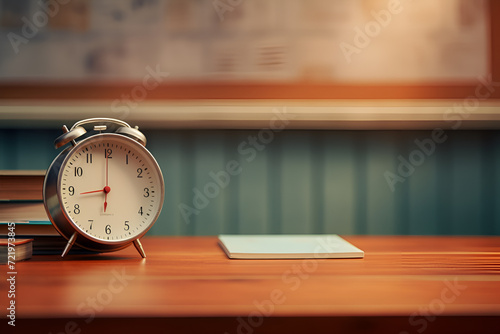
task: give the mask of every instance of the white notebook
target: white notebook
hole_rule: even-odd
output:
[[[337,235],[219,235],[219,244],[229,258],[236,259],[293,259],[316,258],[364,258],[364,252]]]

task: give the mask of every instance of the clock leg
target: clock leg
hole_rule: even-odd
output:
[[[76,240],[76,235],[77,237],[76,231],[70,238],[61,256],[62,257],[64,257],[69,251],[75,242]]]
[[[137,239],[133,241],[133,243],[135,247],[140,254],[142,258],[146,258],[146,255],[143,249],[142,245],[139,240],[140,239]]]

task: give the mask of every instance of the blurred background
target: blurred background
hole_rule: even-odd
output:
[[[148,138],[148,147],[161,165],[167,187],[163,212],[149,235],[213,235],[224,233],[314,233],[365,234],[496,235],[500,234],[500,137],[497,131],[500,119],[498,58],[500,25],[491,19],[500,15],[500,5],[486,0],[127,0],[35,0],[0,0],[0,169],[46,169],[57,154],[52,142],[60,133],[60,127],[88,117],[113,117],[139,126]],[[214,182],[213,174],[222,171],[235,159],[243,169],[200,208],[193,202],[196,192],[205,193],[206,186]]]
[[[147,66],[158,67],[171,75],[165,80],[204,82],[218,80],[251,81],[297,81],[301,80],[347,82],[407,82],[465,80],[475,80],[477,76],[487,74],[489,69],[489,13],[486,0],[472,0],[413,1],[405,0],[195,0],[109,0],[103,1],[75,0],[30,1],[2,0],[0,23],[2,29],[0,78],[7,80],[57,81],[142,80]]]

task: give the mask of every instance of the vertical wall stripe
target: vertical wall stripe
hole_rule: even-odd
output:
[[[259,150],[249,143],[258,135],[257,131],[250,131],[239,137],[237,141],[233,143],[235,152],[238,152],[238,156],[242,171],[240,175],[235,177],[239,178],[239,185],[238,194],[239,198],[238,205],[239,209],[237,213],[238,221],[238,229],[241,234],[262,234],[267,232],[269,224],[269,205],[270,201],[268,189],[268,163],[269,151],[275,143],[275,139],[266,145],[258,146]]]
[[[356,199],[357,170],[355,157],[358,153],[353,142],[355,135],[349,132],[324,132],[324,139],[325,140],[324,147],[325,152],[324,161],[324,173],[321,178],[324,186],[323,187],[324,232],[343,235],[356,234],[356,209],[360,207],[360,203]]]
[[[452,144],[455,133],[448,131],[446,133],[446,141],[439,147],[443,149],[436,153],[437,163],[437,174],[438,178],[437,182],[438,206],[437,210],[438,212],[438,216],[437,235],[448,235],[453,233],[453,222],[451,221],[452,201],[452,189],[453,177],[452,170],[453,166],[452,155]]]
[[[37,132],[30,132],[24,129],[19,131],[15,132],[13,138],[16,138],[12,144],[13,151],[18,154],[12,154],[12,157],[15,157],[15,169],[26,169],[26,165],[27,166],[33,165],[35,167],[40,165],[39,161],[42,155],[36,150],[37,146],[36,141],[34,142]],[[25,152],[28,147],[32,150],[32,154],[26,154]]]
[[[439,220],[438,211],[439,202],[438,189],[438,165],[439,155],[443,154],[443,147],[432,139],[432,131],[424,132],[412,132],[412,137],[407,146],[406,152],[401,155],[408,161],[412,153],[413,155],[413,162],[418,162],[412,175],[406,179],[405,186],[408,190],[408,229],[407,234],[416,235],[432,235],[438,233]],[[424,157],[425,160],[420,164],[418,157]],[[398,159],[398,168],[401,162]]]
[[[488,182],[489,187],[494,186],[494,197],[493,201],[494,213],[494,219],[488,222],[493,225],[494,232],[492,233],[495,235],[500,235],[500,136],[497,130],[494,133],[494,137],[492,140],[494,148],[489,154],[494,156],[494,163],[495,177],[493,182]]]
[[[16,133],[17,137],[16,145],[17,157],[17,169],[46,169],[52,161],[64,148],[55,149],[53,143],[56,138],[63,132],[21,130]]]
[[[172,195],[172,190],[175,186],[170,177],[170,173],[176,169],[168,159],[174,154],[167,149],[159,149],[160,146],[158,142],[158,132],[146,132],[145,134],[148,140],[146,147],[152,154],[155,158],[162,172],[165,185],[165,195],[161,214],[156,224],[152,227],[148,233],[148,235],[158,234],[159,235],[164,234],[177,235],[176,227],[172,226],[171,221],[175,220],[170,218],[167,222],[163,217],[172,216],[178,213],[177,207],[174,208]],[[166,137],[165,139],[171,141],[171,138]]]
[[[7,158],[9,153],[8,150],[7,143],[8,141],[7,136],[9,132],[8,130],[0,130],[0,169],[9,169],[7,163]]]
[[[154,131],[145,133],[148,139],[148,143],[147,147],[156,159],[162,171],[165,184],[165,198],[161,215],[157,223],[152,227],[151,234],[160,235],[184,235],[187,231],[187,226],[193,214],[191,210],[186,207],[182,207],[185,216],[182,215],[179,200],[184,184],[179,176],[185,173],[182,156],[181,146],[181,138],[179,133]],[[192,202],[185,202],[184,205],[192,207]],[[162,142],[168,143],[168,145],[162,145]]]
[[[354,229],[357,234],[364,234],[368,233],[367,222],[367,194],[366,189],[368,165],[367,164],[367,138],[368,136],[366,132],[358,132],[360,134],[354,135],[353,144],[354,163],[355,185],[355,194],[354,196],[355,200],[354,205],[355,215],[355,224]]]
[[[53,145],[54,140],[62,133],[57,131],[47,130],[32,130],[22,129],[18,130],[4,129],[0,129],[0,169],[47,169],[52,161],[62,149],[56,150]]]
[[[486,131],[481,139],[481,145],[480,152],[482,160],[481,163],[482,168],[481,173],[481,180],[479,180],[481,189],[481,196],[480,201],[482,205],[481,209],[482,213],[481,230],[480,228],[481,234],[491,235],[495,234],[495,226],[496,216],[495,209],[499,202],[497,196],[499,195],[496,180],[496,174],[498,174],[498,169],[499,165],[496,162],[498,154],[496,154],[496,139],[493,131]]]
[[[232,131],[228,131],[224,133],[225,148],[224,146],[225,154],[224,153],[225,171],[229,178],[229,183],[223,193],[224,210],[225,210],[221,228],[219,233],[236,234],[240,233],[240,220],[239,218],[240,210],[246,208],[246,205],[240,205],[241,174],[243,170],[241,167],[240,155],[238,152],[239,132]],[[262,224],[266,224],[265,220]]]
[[[223,133],[212,131],[205,131],[194,134],[195,144],[195,162],[194,160],[195,173],[194,178],[196,182],[194,186],[193,197],[197,199],[198,207],[200,212],[195,219],[195,233],[198,235],[209,235],[218,234],[222,232],[224,213],[224,193],[227,187],[222,185],[225,181],[219,181],[217,175],[225,169],[224,138]]]
[[[20,131],[10,130],[1,130],[2,134],[2,145],[1,143],[2,148],[1,163],[3,169],[21,169],[17,167],[18,154],[22,154],[21,148],[22,149],[24,148],[20,144],[20,139],[18,135]]]
[[[283,233],[282,224],[282,183],[281,176],[284,165],[282,162],[282,154],[283,140],[284,132],[280,132],[275,134],[275,138],[271,145],[268,145],[266,150],[267,156],[267,169],[269,202],[268,212],[269,218],[269,225],[266,233],[273,234],[278,234]]]
[[[367,140],[367,155],[366,164],[368,169],[367,174],[366,190],[367,196],[367,234],[390,234],[397,230],[397,223],[395,213],[395,196],[397,196],[397,192],[392,193],[384,177],[385,171],[394,169],[394,162],[397,156],[397,152],[394,148],[395,144],[388,132],[377,132],[375,133],[370,133],[371,140]]]
[[[178,194],[179,202],[190,203],[196,208],[193,202],[194,198],[193,190],[196,184],[195,175],[195,167],[196,163],[195,154],[196,154],[195,149],[196,146],[195,139],[191,131],[180,131],[180,138],[179,149],[181,154],[180,156],[182,164],[182,173],[176,177],[180,177],[181,188]],[[192,220],[187,225],[183,223],[183,227],[185,227],[187,235],[196,235],[196,216],[194,216]]]
[[[54,144],[55,139],[63,133],[59,130],[54,131],[40,131],[38,136],[37,136],[39,144],[39,151],[41,156],[40,159],[40,166],[32,167],[30,163],[27,163],[28,169],[34,169],[32,168],[41,169],[46,169],[52,162],[55,158],[63,149],[55,149]]]
[[[411,178],[415,176],[415,171],[410,176],[404,178],[404,182],[398,182],[394,185],[394,190],[390,189],[394,196],[394,212],[396,224],[395,229],[396,234],[405,235],[409,234],[410,229],[409,206],[409,202],[410,182]],[[399,170],[401,163],[400,159],[409,160],[419,153],[415,150],[414,141],[417,134],[413,132],[399,132],[398,135],[399,139],[394,145],[395,153],[393,159],[393,169],[389,172],[393,173],[399,177],[402,177]],[[390,188],[387,174],[384,174],[384,180],[388,188]],[[425,157],[420,161],[413,161],[418,164],[425,162]],[[416,171],[422,165],[414,167]]]
[[[324,233],[326,227],[326,223],[324,218],[325,204],[325,189],[328,185],[325,179],[325,158],[326,152],[325,131],[318,131],[311,134],[310,143],[311,164],[310,175],[311,182],[310,187],[310,191],[311,195],[309,199],[311,210],[311,215],[309,219],[312,231],[316,233]]]
[[[283,158],[282,163],[281,177],[282,183],[281,187],[282,219],[282,233],[308,233],[312,232],[310,223],[311,211],[311,204],[309,200],[311,197],[311,172],[312,166],[310,152],[310,142],[308,132],[300,132],[295,134],[286,132],[282,134],[282,138],[287,144],[282,149]]]
[[[480,234],[482,229],[481,192],[481,146],[482,142],[477,134],[471,132],[467,132],[460,136],[455,133],[451,139],[452,149],[452,167],[451,171],[453,179],[451,191],[452,209],[451,214],[449,218],[452,222],[452,233],[460,235],[475,234]]]

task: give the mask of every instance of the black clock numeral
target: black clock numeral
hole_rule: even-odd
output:
[[[106,225],[105,229],[105,233],[107,234],[111,234],[111,226],[110,225]]]
[[[142,217],[143,214],[143,207],[141,206],[138,212]]]
[[[126,164],[129,164],[128,154],[126,154]]]
[[[92,153],[87,153],[86,156],[86,162],[92,164]]]
[[[74,172],[75,176],[81,177],[83,174],[83,168],[81,167],[75,167],[75,168]]]
[[[69,189],[69,196],[73,196],[75,192],[75,190],[73,186],[69,186],[68,191]]]
[[[108,149],[110,148],[104,150],[105,156],[105,158],[107,158],[111,159],[112,158],[111,154],[112,156],[112,149]]]
[[[137,170],[138,176],[137,174],[137,178],[143,178],[142,173],[143,172],[142,168],[138,168]]]
[[[150,188],[144,188],[144,192],[143,196],[147,198],[148,197],[150,196],[149,189]]]
[[[92,230],[93,222],[93,220],[88,220],[89,223],[90,221],[90,228],[88,229]]]
[[[124,226],[124,230],[127,231],[131,228],[130,227],[128,223],[129,223],[129,221],[125,221]]]
[[[80,214],[81,210],[80,209],[79,204],[75,204],[74,207],[74,211],[73,209],[74,214]]]

